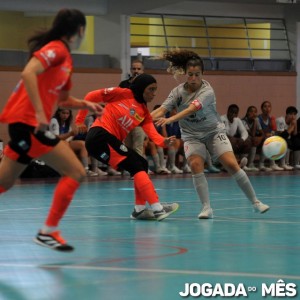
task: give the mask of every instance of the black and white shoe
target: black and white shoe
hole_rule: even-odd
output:
[[[39,232],[33,240],[34,240],[34,242],[42,246],[55,250],[63,252],[70,252],[74,250],[74,247],[71,246],[67,244],[65,240],[61,237],[60,232],[61,231],[56,231],[46,234]]]
[[[153,210],[146,208],[145,209],[139,212],[136,212],[135,208],[130,217],[130,218],[136,220],[156,220],[156,219],[153,213]]]
[[[160,221],[166,218],[170,215],[178,210],[179,206],[179,204],[175,203],[171,203],[173,204],[163,204],[163,209],[159,211],[153,211],[153,213],[157,221]]]

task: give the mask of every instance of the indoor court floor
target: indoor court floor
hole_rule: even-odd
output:
[[[51,201],[55,180],[21,181],[1,197],[0,216],[1,245],[0,252],[0,300],[11,300],[138,300],[162,300],[185,299],[178,293],[185,292],[185,284],[192,284],[190,298],[206,298],[222,299],[231,293],[231,299],[273,299],[272,293],[286,293],[286,299],[296,291],[295,299],[300,299],[300,183],[300,171],[249,175],[259,199],[272,207],[266,214],[255,214],[250,204],[232,179],[226,174],[208,174],[208,180],[214,216],[214,220],[199,220],[197,216],[200,210],[200,204],[193,187],[191,175],[170,175],[152,176],[153,181],[162,202],[177,202],[181,205],[177,212],[162,222],[129,220],[133,207],[133,181],[126,177],[111,177],[87,178],[78,191],[60,227],[64,236],[75,249],[73,253],[61,253],[36,245],[32,240],[45,218]]]

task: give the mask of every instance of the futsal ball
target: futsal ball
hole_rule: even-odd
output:
[[[278,136],[271,136],[265,140],[262,148],[263,152],[264,155],[268,158],[272,160],[278,160],[285,156],[285,155],[287,151],[287,144],[285,140],[282,137]]]

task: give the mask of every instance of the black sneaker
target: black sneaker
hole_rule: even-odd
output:
[[[179,204],[175,203],[171,203],[173,204],[163,204],[163,209],[159,211],[153,211],[153,213],[157,221],[160,221],[166,218],[171,214],[177,211],[179,207]]]
[[[147,208],[145,208],[145,209],[139,212],[136,212],[135,208],[130,217],[130,218],[136,220],[156,220],[155,216],[154,215],[152,210]]]
[[[35,238],[34,237],[34,242],[42,246],[55,250],[65,252],[70,252],[74,250],[74,248],[66,243],[66,241],[61,237],[60,232],[61,231],[55,231],[48,234],[43,234],[39,232]]]

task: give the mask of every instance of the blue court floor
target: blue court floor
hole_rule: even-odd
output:
[[[199,220],[197,216],[200,210],[200,204],[194,191],[190,175],[151,176],[162,202],[179,202],[179,210],[163,222],[130,220],[129,216],[133,208],[133,182],[127,177],[89,178],[83,183],[60,226],[64,236],[75,249],[73,253],[61,253],[33,244],[32,239],[44,221],[50,204],[55,181],[21,181],[0,198],[0,229],[1,237],[0,260],[0,299],[19,300],[138,300],[162,300],[185,299],[178,292],[184,292],[186,284],[192,284],[190,299],[274,299],[275,293],[282,298],[300,299],[300,185],[299,172],[281,172],[250,177],[259,199],[271,206],[270,211],[263,215],[254,213],[250,204],[229,175],[209,175],[208,180],[215,217],[211,220]]]

